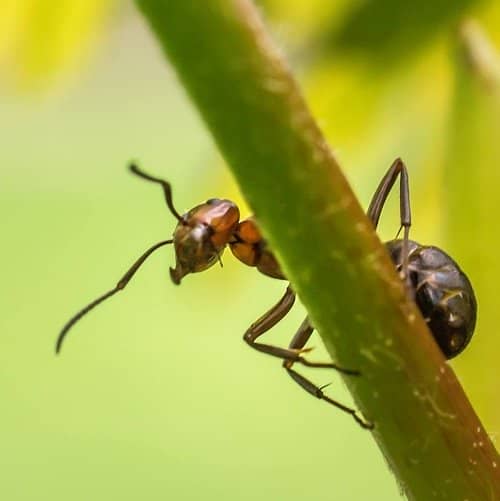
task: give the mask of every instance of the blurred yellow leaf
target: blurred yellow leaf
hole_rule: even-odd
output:
[[[410,55],[427,47],[438,35],[448,31],[475,6],[481,4],[484,0],[435,0],[431,2],[401,2],[401,0],[366,0],[362,2],[351,2],[351,8],[339,30],[330,30],[325,37],[326,48],[351,57],[357,55],[362,56],[365,62],[373,65],[380,70],[392,63],[404,63]]]
[[[342,19],[345,8],[351,4],[350,0],[338,0],[334,2],[327,0],[295,0],[291,2],[288,0],[265,0],[263,3],[266,9],[266,13],[276,22],[278,31],[281,31],[282,27],[285,26],[286,36],[288,42],[296,42],[313,37],[319,32],[331,29],[338,21]]]
[[[469,275],[478,299],[478,322],[475,338],[465,354],[456,363],[462,367],[462,376],[472,381],[477,389],[471,396],[488,427],[494,428],[500,417],[497,401],[498,383],[497,368],[498,351],[500,347],[498,334],[498,284],[500,280],[500,263],[497,253],[500,243],[498,231],[498,201],[500,194],[500,144],[499,140],[500,119],[500,57],[478,25],[468,22],[461,32],[461,46],[456,58],[455,81],[453,107],[450,122],[450,136],[443,191],[447,216],[447,225],[449,246],[460,264]],[[497,81],[490,77],[497,74]]]
[[[474,18],[476,18],[484,28],[488,34],[488,37],[493,45],[500,48],[500,2],[496,1],[491,1],[484,6],[484,8],[474,13]]]
[[[18,85],[22,87],[42,87],[48,83],[52,77],[63,69],[75,64],[83,58],[102,30],[104,24],[116,2],[115,0],[53,0],[49,2],[42,0],[0,0],[0,64],[7,65],[13,74]]]

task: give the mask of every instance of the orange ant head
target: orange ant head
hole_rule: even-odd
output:
[[[204,271],[220,260],[222,254],[238,224],[239,218],[239,209],[232,201],[221,199],[211,199],[206,202],[195,207],[181,217],[173,235],[176,258],[176,267],[169,270],[173,282],[179,285],[182,278],[189,273]]]

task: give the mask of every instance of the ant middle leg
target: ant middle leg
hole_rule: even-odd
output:
[[[310,338],[315,328],[310,323],[309,317],[306,317],[289,344],[288,348],[295,351],[300,351],[304,349],[304,347]],[[307,360],[302,362],[302,364],[309,367],[318,368],[330,368],[347,375],[361,375],[358,370],[347,369],[331,362],[326,363],[318,362],[311,362]],[[291,360],[283,360],[283,367],[288,369],[292,367],[295,361]]]
[[[307,392],[317,398],[323,400],[344,412],[352,416],[355,421],[364,429],[373,429],[373,424],[364,420],[358,415],[356,410],[349,407],[329,397],[322,392],[324,387],[319,387],[293,369],[294,361],[288,360],[283,360],[283,366],[292,379]],[[290,342],[289,348],[295,350],[303,348],[313,333],[314,329],[307,316]],[[313,367],[326,367],[333,368],[342,373],[350,375],[360,375],[359,371],[346,369],[342,368],[335,364],[329,363],[307,363],[306,365]]]
[[[352,416],[355,421],[364,429],[374,429],[374,424],[360,417],[355,409],[349,407],[329,397],[323,393],[322,388],[317,386],[306,378],[291,368],[285,368],[294,381],[300,385],[306,391],[317,398],[323,400],[344,412]]]

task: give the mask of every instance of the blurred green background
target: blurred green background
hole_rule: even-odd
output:
[[[1,141],[0,156],[0,211],[2,215],[0,351],[0,500],[264,499],[269,500],[397,500],[402,496],[371,436],[347,417],[306,395],[286,378],[277,361],[251,351],[241,340],[242,332],[281,295],[285,284],[267,278],[225,256],[224,267],[187,277],[180,288],[170,283],[167,267],[175,262],[168,247],[153,256],[125,291],[91,314],[72,330],[60,358],[53,356],[54,341],[63,323],[89,300],[112,287],[143,249],[171,234],[175,223],[165,208],[160,190],[129,175],[124,167],[134,158],[147,171],[172,181],[176,205],[183,211],[209,197],[226,197],[245,204],[205,130],[132,3],[90,0],[24,1],[0,0]],[[461,263],[475,285],[480,307],[477,334],[467,351],[452,363],[494,441],[499,428],[497,352],[499,348],[497,290],[499,275],[496,201],[500,192],[500,112],[498,58],[493,49],[500,46],[500,7],[493,2],[439,0],[421,9],[393,1],[268,0],[260,5],[277,40],[287,53],[320,123],[364,206],[393,158],[402,156],[410,168],[414,240],[443,246]],[[285,345],[305,314],[299,305],[268,338]],[[327,392],[344,403],[351,401],[337,375],[317,370],[308,374],[321,385],[333,381]],[[399,225],[396,195],[384,213],[380,236],[393,239]],[[314,358],[326,358],[319,339],[314,338]]]

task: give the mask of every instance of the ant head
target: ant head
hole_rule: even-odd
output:
[[[220,199],[211,199],[206,202],[195,207],[181,217],[175,229],[173,237],[176,256],[176,267],[169,270],[173,282],[178,285],[185,275],[206,270],[219,260],[226,246],[230,241],[239,221],[239,209],[232,201]]]
[[[225,247],[232,238],[239,221],[239,211],[236,205],[231,201],[218,199],[212,199],[194,208],[182,216],[175,209],[172,199],[172,192],[170,184],[165,180],[151,176],[143,171],[136,164],[132,164],[128,167],[134,175],[151,182],[158,184],[162,187],[168,209],[178,222],[173,239],[161,241],[147,249],[133,264],[119,281],[115,287],[93,300],[69,319],[60,331],[56,344],[56,354],[60,351],[65,338],[72,326],[97,306],[125,288],[137,271],[153,252],[162,247],[170,244],[174,244],[176,256],[176,267],[170,271],[173,282],[179,284],[183,276],[189,273],[202,271],[213,265],[220,257]]]

